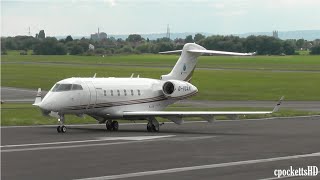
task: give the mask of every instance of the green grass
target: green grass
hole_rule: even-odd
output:
[[[218,70],[209,70],[199,69],[195,71],[192,82],[199,90],[199,94],[192,99],[207,100],[277,100],[280,96],[285,95],[287,100],[320,100],[320,56],[266,56],[244,57],[231,57],[209,56],[201,57],[197,67],[223,68],[230,69],[222,71]],[[158,79],[160,75],[169,73],[172,65],[173,67],[179,57],[175,55],[137,55],[100,57],[94,56],[34,56],[28,55],[22,56],[18,55],[19,51],[14,52],[9,52],[9,55],[1,56],[1,76],[2,86],[7,86],[36,89],[40,87],[47,91],[52,87],[54,83],[62,79],[72,77],[92,77],[94,73],[98,73],[98,77],[128,77],[133,73],[142,77],[154,78]],[[23,125],[46,124],[57,124],[56,118],[43,117],[39,109],[28,104],[3,104],[1,107],[1,125]],[[167,110],[246,110],[265,110],[267,109],[233,108],[222,108],[217,109],[207,108],[198,108],[186,106],[174,106],[167,108]],[[68,119],[67,124],[96,123],[95,120],[89,117],[81,118],[71,115],[66,117]],[[302,111],[282,110],[278,113],[272,114],[272,116],[290,116],[320,114]],[[57,62],[61,64],[22,64],[25,62]],[[266,71],[271,69],[284,70],[297,70],[301,72],[282,72]],[[142,67],[130,67],[121,65],[140,65],[153,66],[158,68]],[[269,116],[246,116],[246,118],[254,118],[267,117]],[[80,66],[62,64],[67,62],[80,64]],[[119,66],[98,66],[101,64],[111,64]],[[255,69],[255,71],[246,71],[246,69]],[[242,69],[242,71],[232,70],[233,69]],[[7,62],[18,62],[12,64]]]
[[[320,70],[320,56],[264,56],[242,57],[235,57],[213,56],[203,56],[199,58],[198,67],[209,68],[219,68],[242,69],[248,69],[269,70],[273,69],[280,70]],[[1,56],[3,62],[43,62],[66,63],[88,64],[97,65],[103,64],[124,65],[133,65],[162,66],[167,66],[171,67],[174,66],[179,56],[177,55],[161,55],[146,54],[142,55],[123,55],[107,56],[103,57],[99,56],[73,56],[69,55],[61,56],[29,55],[22,56],[18,55],[11,55]]]
[[[42,116],[41,112],[37,107],[33,106],[30,104],[2,104],[1,107],[1,124],[2,126],[15,125],[38,125],[53,124],[57,124],[57,119],[56,119],[52,117],[46,117]],[[75,116],[69,115],[66,116],[67,121],[66,124],[71,124],[96,123],[97,121],[90,117],[86,116],[84,118],[80,118]]]
[[[227,70],[223,71],[203,70],[197,70],[194,74],[192,82],[199,90],[199,94],[192,99],[207,100],[277,100],[280,96],[284,95],[287,100],[320,100],[319,91],[320,93],[320,73],[312,72],[283,72],[261,71],[235,71]],[[150,68],[144,67],[134,68],[130,67],[80,66],[46,65],[20,64],[2,64],[2,73],[1,71],[2,86],[18,87],[36,89],[40,87],[48,91],[56,82],[62,79],[72,77],[92,77],[94,73],[98,73],[98,77],[105,77],[109,76],[116,77],[129,77],[131,73],[140,74],[140,77],[158,78],[163,74],[170,72],[171,68]]]
[[[36,107],[35,107],[30,104],[1,104],[1,126],[24,125],[38,125],[53,124],[57,124],[57,120],[52,117],[46,117],[42,116],[40,110]],[[201,111],[221,111],[234,110],[238,111],[253,110],[270,110],[263,108],[199,108],[182,106],[172,106],[165,109],[171,111],[196,111],[194,110]],[[320,112],[311,112],[313,113],[302,111],[297,111],[281,109],[279,112],[269,115],[260,115],[240,116],[241,119],[263,118],[265,117],[280,116],[284,117],[289,116],[312,115],[320,114]],[[88,116],[84,116],[84,118],[80,118],[73,115],[66,115],[66,124],[82,124],[97,123],[97,121],[92,118]],[[201,120],[203,119],[197,118],[187,118],[187,120]],[[158,119],[162,122],[167,121],[167,120],[160,118]],[[226,117],[217,117],[217,119],[226,119]],[[127,121],[120,121],[123,122],[129,122]]]
[[[22,56],[21,54],[20,56],[20,52],[24,51],[22,50],[10,50],[8,51],[7,52],[7,56],[11,57],[14,56],[19,56],[17,57]],[[32,55],[33,50],[32,52],[32,50],[28,50],[27,53],[28,55]],[[23,55],[24,56],[25,56],[27,55]]]

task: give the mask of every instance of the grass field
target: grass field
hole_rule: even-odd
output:
[[[30,104],[2,104],[1,109],[2,114],[1,115],[2,120],[1,121],[1,126],[14,125],[36,125],[53,124],[57,124],[57,119],[50,117],[46,117],[42,116],[40,110]],[[280,117],[294,116],[305,115],[313,115],[320,114],[315,112],[295,111],[282,109],[278,112],[270,115],[256,115],[240,116],[241,119],[247,119],[269,117],[275,117],[273,116]],[[200,111],[211,111],[244,110],[242,111],[249,110],[269,110],[271,109],[257,108],[197,108],[185,106],[179,106],[174,105],[165,109],[171,111],[179,111],[186,111],[190,110],[195,111],[195,110]],[[84,118],[80,118],[72,115],[66,115],[66,124],[82,124],[97,123],[97,121],[92,118],[88,116],[84,116]],[[203,120],[200,118],[189,118],[189,120]],[[164,122],[168,121],[165,119],[159,118],[159,121]],[[226,119],[226,117],[219,117],[218,115],[217,119]],[[123,122],[130,122],[128,121],[120,121]]]
[[[199,59],[198,67],[219,68],[224,68],[230,70],[215,70],[197,69],[194,74],[192,82],[199,90],[199,94],[192,99],[207,100],[277,100],[280,96],[284,95],[287,100],[320,100],[320,56],[309,56],[266,56],[244,57],[232,57],[206,56]],[[92,56],[88,57],[84,56],[35,56],[27,55],[23,56],[13,53],[5,56],[1,56],[1,86],[7,86],[36,89],[40,87],[47,91],[52,87],[54,83],[62,79],[72,77],[91,77],[94,73],[98,73],[98,77],[129,77],[133,72],[141,77],[158,78],[163,74],[170,72],[172,65],[173,67],[179,57],[175,55],[137,55],[100,57]],[[1,125],[20,125],[43,124],[56,124],[56,118],[51,118],[43,117],[38,109],[28,104],[3,104],[1,107]],[[169,110],[266,110],[264,109],[244,109],[234,108],[222,109],[202,108],[173,106],[168,108]],[[73,116],[67,116],[67,123],[71,124],[86,123],[97,123],[94,119],[87,117],[83,119]],[[279,113],[272,114],[272,116],[287,116],[317,114],[308,112],[285,110],[282,109]],[[121,65],[143,65],[152,67],[130,67]],[[52,62],[60,64],[38,64],[38,62]],[[267,116],[248,116],[245,118],[258,118]],[[117,66],[98,66],[102,64],[109,64]],[[24,62],[34,62],[37,64],[27,64]],[[66,64],[62,63],[73,63],[76,65]],[[284,70],[280,72],[271,70]]]
[[[312,72],[283,72],[261,71],[232,71],[196,70],[192,82],[199,90],[198,95],[193,97],[194,99],[205,100],[277,100],[280,96],[284,95],[287,100],[320,100],[319,91],[320,93],[320,73]],[[39,86],[45,90],[49,90],[55,82],[68,77],[91,77],[95,72],[100,77],[114,76],[115,77],[128,77],[133,73],[142,77],[159,78],[161,75],[169,72],[171,68],[153,68],[141,67],[137,68],[127,67],[81,66],[44,65],[32,64],[2,64],[2,86],[6,86],[26,88],[37,89]]]
[[[212,56],[203,56],[199,58],[198,67],[215,68],[247,69],[270,70],[307,70],[320,71],[320,56],[313,56],[264,56],[242,57],[234,57]],[[102,64],[125,65],[132,65],[161,66],[167,66],[172,67],[176,62],[178,58],[178,55],[154,55],[148,54],[146,55],[126,55],[107,56],[103,57],[99,56],[73,56],[69,55],[63,56],[57,56],[27,55],[23,56],[17,55],[11,55],[1,56],[3,62],[45,62],[66,63],[89,64],[97,65]]]

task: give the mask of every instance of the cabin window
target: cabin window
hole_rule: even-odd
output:
[[[73,84],[72,86],[72,90],[83,90],[82,86],[78,84]]]
[[[127,96],[127,93],[125,89],[124,91],[124,95]]]
[[[106,96],[107,92],[106,94],[106,90],[104,90],[104,96]]]
[[[118,96],[120,96],[120,90],[117,90]]]
[[[113,96],[113,90],[111,90],[111,96]]]
[[[138,92],[139,97],[141,94],[139,89]]]
[[[131,91],[131,95],[133,96],[134,95],[134,91],[132,89]]]

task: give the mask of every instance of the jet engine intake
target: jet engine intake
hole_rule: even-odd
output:
[[[165,96],[169,98],[182,98],[196,94],[197,91],[198,93],[198,89],[193,85],[189,83],[184,81],[174,80],[169,80],[164,83],[162,87],[162,90]]]

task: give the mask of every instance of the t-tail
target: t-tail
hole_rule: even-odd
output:
[[[225,55],[232,56],[251,56],[256,54],[254,53],[244,53],[230,52],[222,51],[208,50],[201,46],[197,44],[193,43],[188,43],[186,44],[185,44],[182,50],[169,51],[163,52],[159,52],[162,54],[174,53],[181,52],[181,55],[170,73],[166,75],[162,75],[161,78],[163,80],[173,80],[190,81],[192,77],[194,71],[196,67],[197,62],[197,58],[203,54]]]

